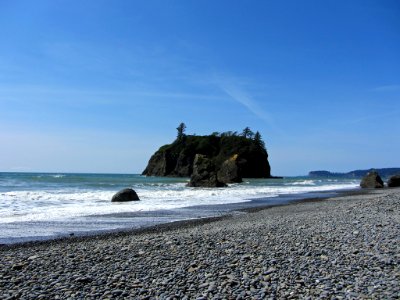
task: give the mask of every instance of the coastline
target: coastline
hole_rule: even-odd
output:
[[[261,299],[267,297],[292,297],[381,298],[394,299],[399,297],[400,234],[400,189],[390,189],[353,191],[337,197],[324,199],[305,199],[285,205],[252,209],[246,213],[165,224],[137,230],[12,245],[0,247],[1,273],[0,289],[5,295],[27,298],[79,297],[98,298],[174,298],[212,298],[221,299],[225,297]]]
[[[160,210],[144,212],[127,212],[98,215],[92,215],[81,218],[79,222],[66,222],[62,223],[56,222],[29,222],[29,229],[36,228],[36,231],[48,228],[56,228],[59,233],[47,236],[35,236],[0,238],[0,247],[25,244],[32,245],[48,241],[69,240],[102,236],[127,234],[161,230],[163,228],[176,228],[182,226],[193,224],[201,224],[224,218],[228,218],[235,214],[246,213],[270,208],[276,206],[290,205],[298,202],[323,199],[355,193],[363,193],[366,191],[355,187],[354,189],[318,191],[295,194],[282,194],[275,197],[257,198],[249,199],[243,202],[207,205],[197,205],[169,210]],[[105,223],[117,224],[115,229],[98,229],[98,225],[103,227]],[[85,226],[86,230],[76,231],[77,226]]]

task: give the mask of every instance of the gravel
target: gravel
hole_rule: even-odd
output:
[[[144,232],[69,239],[0,247],[0,299],[312,299],[316,298],[337,299],[400,299],[400,293],[400,233],[400,189],[385,189],[364,194],[333,198],[321,201],[308,201],[246,213],[238,214],[208,222],[187,222],[176,228],[161,227]]]

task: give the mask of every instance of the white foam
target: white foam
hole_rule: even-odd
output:
[[[304,181],[300,181],[291,183],[287,183],[286,185],[315,185],[317,184],[316,181],[312,180],[302,180]]]
[[[340,182],[334,181],[319,185],[311,180],[294,181],[289,184],[261,185],[262,181],[254,183],[248,182],[241,184],[234,184],[224,188],[214,189],[186,187],[184,182],[168,184],[140,185],[133,187],[141,198],[140,202],[112,203],[110,200],[115,192],[110,190],[86,190],[72,189],[44,191],[17,191],[0,193],[0,223],[35,221],[55,221],[91,215],[100,215],[114,213],[148,211],[178,208],[199,205],[208,205],[245,202],[255,198],[274,197],[283,194],[292,194],[352,188],[356,187],[358,183],[354,182]]]
[[[55,175],[51,175],[51,177],[56,178],[63,178],[66,176],[62,174],[57,174]]]

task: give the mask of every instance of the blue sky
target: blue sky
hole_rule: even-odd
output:
[[[216,131],[241,131],[246,125],[261,132],[267,146],[273,175],[301,175],[313,170],[347,171],[373,167],[400,167],[398,156],[400,148],[400,2],[395,0],[323,1],[188,1],[123,1],[119,0],[47,1],[27,1],[0,0],[0,171],[101,172],[141,173],[153,152],[176,137],[176,127],[181,121],[187,124],[187,133],[206,134]]]

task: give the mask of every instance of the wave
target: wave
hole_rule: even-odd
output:
[[[63,188],[65,189],[29,190],[0,192],[0,223],[36,221],[62,220],[86,216],[126,212],[150,211],[179,208],[200,205],[211,205],[244,202],[259,198],[273,198],[281,195],[355,188],[359,184],[353,181],[318,182],[305,179],[301,180],[290,180],[293,182],[282,182],[259,180],[249,180],[242,184],[232,184],[225,188],[214,189],[206,188],[194,188],[186,187],[186,181],[174,182],[172,179],[170,183],[162,182],[143,182],[130,186],[135,189],[141,199],[139,202],[119,203],[111,203],[111,199],[115,192],[115,188],[103,190],[95,189]]]
[[[313,186],[317,184],[318,182],[319,181],[311,180],[303,180],[305,181],[301,181],[290,183],[286,183],[286,185],[313,185]]]
[[[55,175],[50,175],[51,177],[56,178],[63,178],[66,176],[63,174],[57,174]]]

